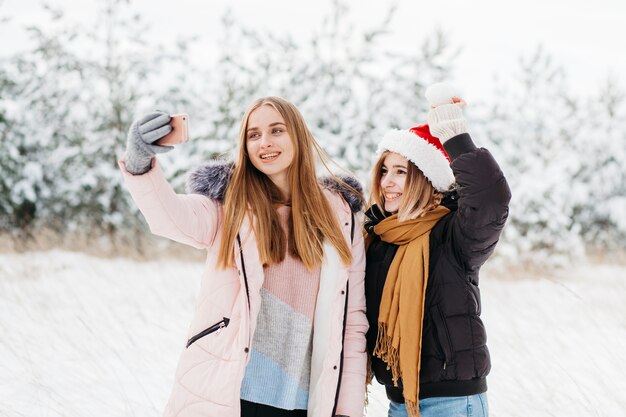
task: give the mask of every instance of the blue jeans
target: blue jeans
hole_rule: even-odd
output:
[[[486,392],[477,395],[458,397],[433,397],[424,399],[419,401],[419,406],[421,417],[488,417],[488,405]],[[391,401],[388,414],[388,417],[408,417],[408,413],[405,404]]]

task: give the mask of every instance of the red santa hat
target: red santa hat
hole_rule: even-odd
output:
[[[427,124],[423,124],[406,130],[393,129],[387,132],[378,146],[377,154],[381,154],[385,151],[389,151],[397,153],[405,157],[420,169],[436,190],[440,192],[444,192],[449,191],[455,181],[453,173],[450,167],[450,158],[444,149],[439,139],[431,135],[429,128]]]

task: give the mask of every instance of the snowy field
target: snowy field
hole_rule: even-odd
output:
[[[52,251],[0,255],[0,416],[21,417],[152,417],[160,415],[168,395],[178,354],[183,346],[185,330],[191,315],[203,263],[171,261],[137,262],[127,259],[100,259],[77,253]],[[493,272],[483,274],[481,286],[483,295],[483,316],[488,330],[493,366],[488,382],[491,416],[563,416],[626,416],[626,266],[585,265],[549,276],[502,276]],[[386,417],[386,401],[381,387],[373,387],[367,417]]]

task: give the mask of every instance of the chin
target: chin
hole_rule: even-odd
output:
[[[260,172],[269,177],[280,173],[284,170],[280,169],[268,169],[265,167],[260,167],[266,169],[259,169]]]
[[[287,168],[275,166],[269,166],[260,164],[255,166],[259,172],[260,171],[263,174],[269,177],[282,173]]]
[[[385,211],[386,211],[392,214],[396,214],[398,211],[399,207],[394,205],[392,206],[385,205],[384,207]]]

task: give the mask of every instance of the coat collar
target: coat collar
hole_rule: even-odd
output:
[[[190,172],[186,185],[187,193],[204,195],[219,203],[223,203],[226,189],[231,177],[234,167],[233,162],[215,160],[205,164]],[[320,184],[323,188],[340,194],[350,207],[352,212],[356,213],[362,210],[363,204],[361,198],[352,190],[344,185],[347,184],[362,194],[362,187],[359,181],[353,176],[337,176],[343,183],[331,176],[325,176],[318,180]]]

